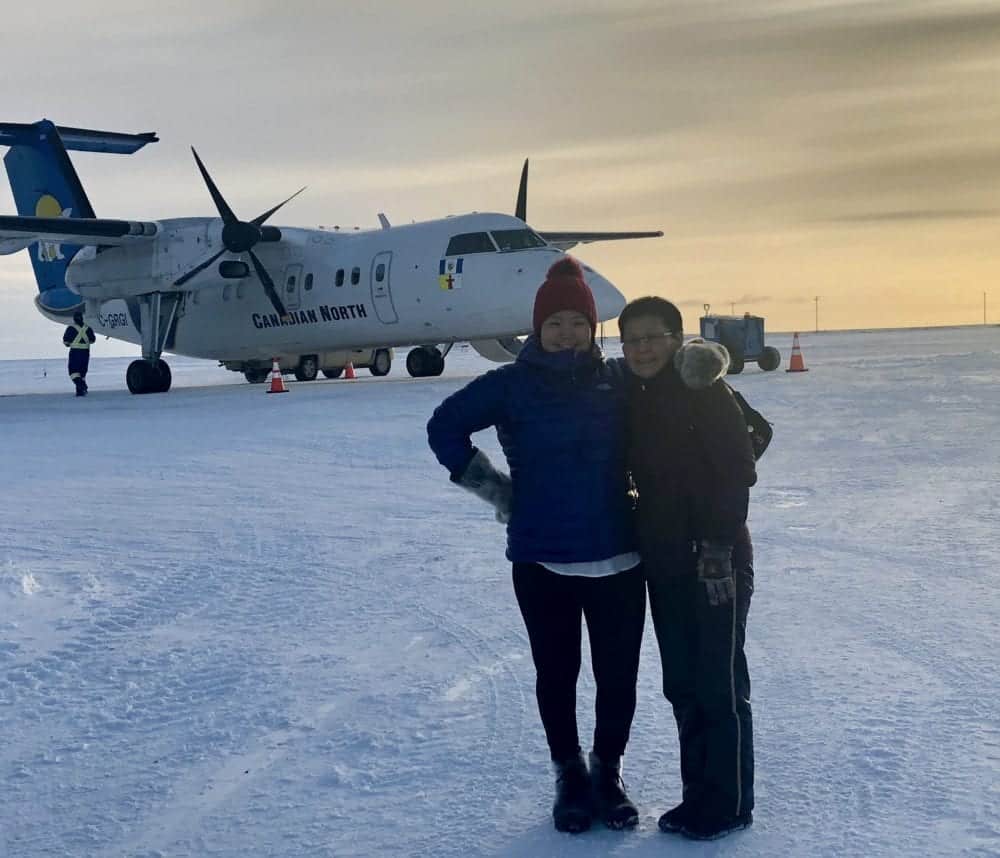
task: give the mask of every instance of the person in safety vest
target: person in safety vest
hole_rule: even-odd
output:
[[[74,314],[72,324],[66,328],[63,338],[63,344],[69,348],[68,367],[69,374],[75,385],[77,397],[87,395],[88,388],[85,380],[89,364],[90,347],[96,338],[93,329],[85,324],[82,310],[77,310]]]

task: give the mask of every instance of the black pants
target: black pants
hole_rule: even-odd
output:
[[[636,705],[636,684],[646,603],[645,584],[639,567],[609,576],[595,578],[557,574],[533,563],[514,563],[513,568],[514,589],[528,633],[536,674],[536,696],[552,759],[560,763],[580,753],[576,714],[576,684],[581,665],[581,619],[586,618],[596,689],[594,750],[603,760],[612,760],[624,754]]]
[[[87,390],[86,377],[89,365],[90,354],[89,349],[79,348],[70,348],[68,358],[68,372],[71,379],[74,383],[78,394],[85,393]]]
[[[734,547],[733,560],[736,583],[736,601],[716,607],[709,604],[704,587],[695,577],[695,554],[673,575],[648,576],[650,607],[661,658],[664,695],[672,705],[678,728],[684,799],[707,813],[722,817],[740,815],[754,808],[753,782],[754,770],[750,680],[744,651],[746,624],[753,588],[753,551],[747,529]]]
[[[81,348],[70,348],[68,356],[68,372],[71,378],[75,380],[76,377],[85,378],[88,370],[90,355],[89,349]]]

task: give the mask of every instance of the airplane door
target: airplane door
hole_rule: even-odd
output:
[[[390,324],[399,322],[393,303],[390,286],[391,252],[381,252],[374,257],[371,270],[371,295],[376,314],[383,323]]]
[[[286,267],[284,275],[283,285],[279,292],[283,305],[289,310],[294,310],[299,308],[300,304],[300,298],[302,274],[302,265],[294,264]]]

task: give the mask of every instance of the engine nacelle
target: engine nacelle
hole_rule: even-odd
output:
[[[221,249],[222,222],[218,219],[193,218],[162,221],[153,240],[129,242],[116,246],[98,249],[91,246],[82,248],[70,262],[65,275],[67,288],[88,299],[102,300],[176,289],[174,281]]]

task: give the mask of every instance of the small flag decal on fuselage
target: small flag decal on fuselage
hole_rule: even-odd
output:
[[[439,285],[442,290],[450,290],[460,288],[461,284],[463,269],[463,257],[441,259],[439,263]]]

